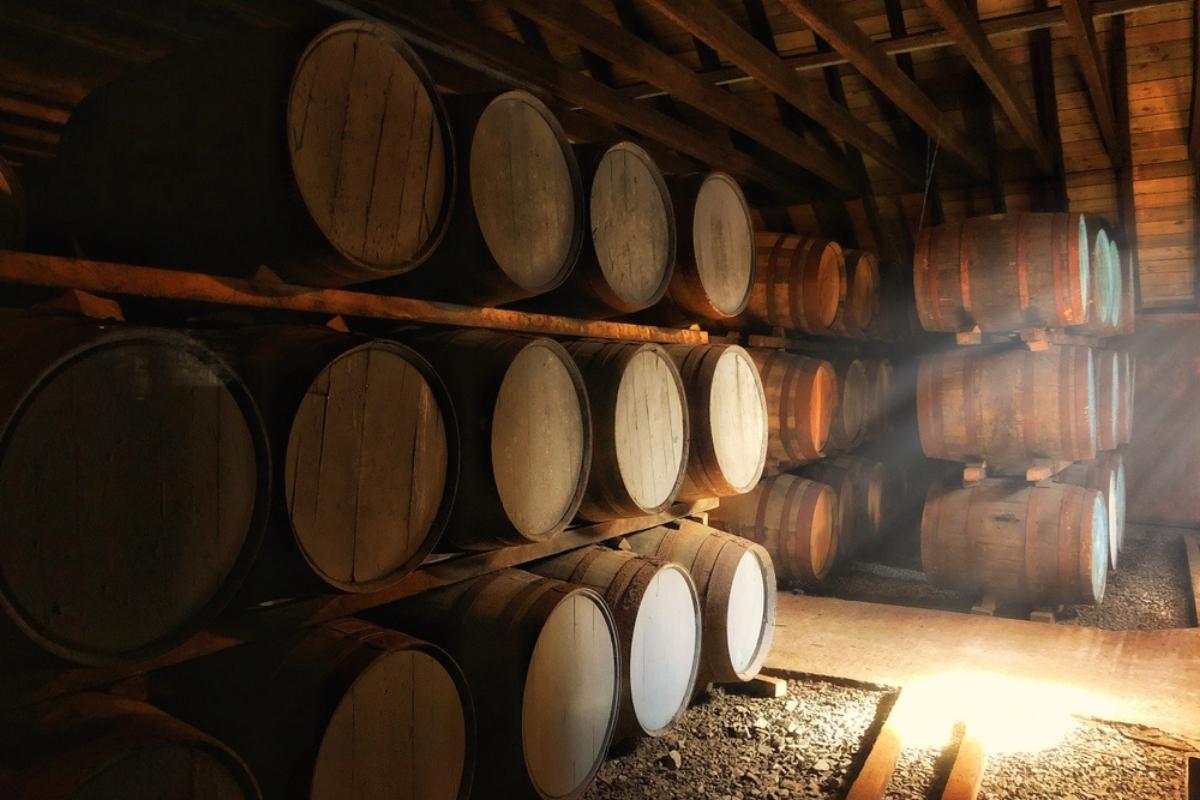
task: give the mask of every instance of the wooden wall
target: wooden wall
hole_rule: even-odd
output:
[[[1200,314],[1147,316],[1139,320],[1139,330],[1132,340],[1137,362],[1133,441],[1127,453],[1128,513],[1131,520],[1196,527],[1200,527]]]

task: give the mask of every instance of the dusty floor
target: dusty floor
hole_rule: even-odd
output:
[[[887,711],[893,695],[889,692],[814,681],[791,682],[787,698],[764,700],[717,691],[691,709],[674,732],[657,740],[644,740],[606,762],[585,800],[657,800],[661,798],[704,798],[708,800],[786,800],[842,797],[873,734],[876,718]],[[1039,752],[995,754],[987,760],[980,799],[993,800],[1174,800],[1181,796],[1184,760],[1176,742],[1155,743],[1155,736],[1092,721],[1076,720],[1060,741]],[[947,748],[904,749],[886,796],[892,800],[920,800],[939,796],[953,756],[952,736],[947,732]]]
[[[1195,623],[1190,596],[1190,586],[1179,531],[1167,528],[1130,525],[1118,570],[1109,573],[1104,601],[1098,606],[1075,606],[1066,608],[1059,617],[1061,623],[1116,630],[1192,627]],[[967,612],[971,607],[973,599],[929,586],[920,570],[919,545],[913,536],[894,541],[854,563],[840,569],[813,593],[845,599]],[[1000,609],[1002,616],[1018,616],[1020,609]]]

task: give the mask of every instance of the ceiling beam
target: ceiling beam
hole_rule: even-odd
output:
[[[988,177],[988,164],[984,155],[966,136],[963,131],[952,124],[933,102],[858,25],[855,21],[847,16],[836,0],[782,0],[782,5],[789,11],[801,18],[809,27],[843,55],[872,83],[877,87],[899,108],[925,130],[938,145],[956,156],[978,177]]]
[[[925,4],[934,14],[987,87],[1023,142],[1033,153],[1039,168],[1045,174],[1053,173],[1054,163],[1052,151],[1040,131],[1037,120],[1027,105],[1018,94],[1009,70],[1000,64],[976,16],[962,0],[925,0]]]
[[[845,194],[854,193],[854,183],[844,163],[832,160],[828,154],[813,146],[775,121],[764,118],[761,112],[744,100],[707,82],[682,63],[575,0],[557,0],[550,4],[537,0],[502,0],[505,4],[561,35],[650,81],[677,99],[705,113],[821,179]]]
[[[449,8],[442,0],[406,0],[397,3],[386,0],[353,0],[353,4],[331,0],[319,0],[323,5],[354,16],[369,16],[394,24],[405,38],[419,46],[467,66],[504,77],[510,84],[545,92],[707,164],[796,198],[806,195],[798,181],[766,167],[748,155],[716,142],[712,138],[643,104],[629,100],[616,91],[574,69],[563,66],[515,40]]]
[[[1096,36],[1089,0],[1062,0],[1062,8],[1076,57],[1076,61],[1083,75],[1104,144],[1114,167],[1120,167],[1123,162],[1123,153],[1114,106]]]
[[[921,187],[923,177],[913,159],[835,102],[825,93],[815,91],[793,70],[788,68],[777,55],[761,43],[710,0],[649,0],[678,26],[707,44],[775,94],[860,151],[899,175],[913,186]]]
[[[980,25],[987,37],[1054,28],[1066,24],[1062,8],[1054,8],[1013,14],[981,20]],[[898,35],[875,42],[889,55],[897,55],[953,46],[957,43],[944,29],[922,33]],[[1122,15],[1140,10],[1183,4],[1191,0],[1097,0],[1092,4],[1093,18]],[[814,70],[848,63],[848,59],[836,51],[826,52],[813,52],[780,57],[787,67],[800,71]],[[703,77],[718,85],[726,86],[754,80],[739,67],[701,72]],[[637,97],[647,97],[662,93],[649,84],[641,83],[625,87],[622,93]]]

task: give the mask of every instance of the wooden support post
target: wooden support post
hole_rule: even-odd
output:
[[[751,697],[767,699],[778,699],[788,695],[788,685],[785,679],[761,675],[745,682],[724,684],[725,690],[729,693]]]
[[[1068,199],[1059,120],[1051,34],[1047,28],[1030,32],[1031,52],[1031,65],[1035,97],[1035,107],[1044,138],[1051,150],[1054,161],[1054,172],[1040,181],[1040,203],[1033,209],[1048,212],[1064,212],[1068,210]],[[1036,0],[1036,7],[1041,10],[1048,8],[1047,0]]]
[[[963,467],[962,478],[964,485],[977,482],[985,479],[988,475],[988,467],[986,461],[982,461],[974,464],[968,464]]]
[[[1200,627],[1200,533],[1188,533],[1183,536],[1183,540],[1186,551],[1186,555],[1191,591],[1193,614],[1197,627]]]
[[[1118,211],[1122,234],[1121,249],[1123,254],[1133,260],[1134,276],[1135,310],[1141,312],[1142,303],[1138,262],[1138,244],[1134,180],[1134,167],[1131,154],[1125,36],[1125,18],[1120,16],[1113,19],[1110,35],[1109,57],[1114,110],[1123,158],[1115,159],[1118,196]]]

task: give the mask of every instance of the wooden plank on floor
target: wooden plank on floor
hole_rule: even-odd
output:
[[[846,800],[881,800],[885,796],[896,767],[903,743],[899,728],[892,719],[897,707],[893,706],[892,711],[884,721],[879,733],[875,739],[863,765],[846,795]]]
[[[1200,630],[1111,631],[1064,625],[1047,626],[1029,622],[781,593],[778,599],[775,642],[765,667],[773,673],[799,673],[901,687],[946,675],[997,675],[1061,694],[1069,712],[1098,718],[1149,725],[1194,738],[1200,735]]]
[[[955,759],[942,794],[942,800],[976,800],[980,790],[987,757],[982,738],[972,732],[972,727],[968,725],[955,755]]]

